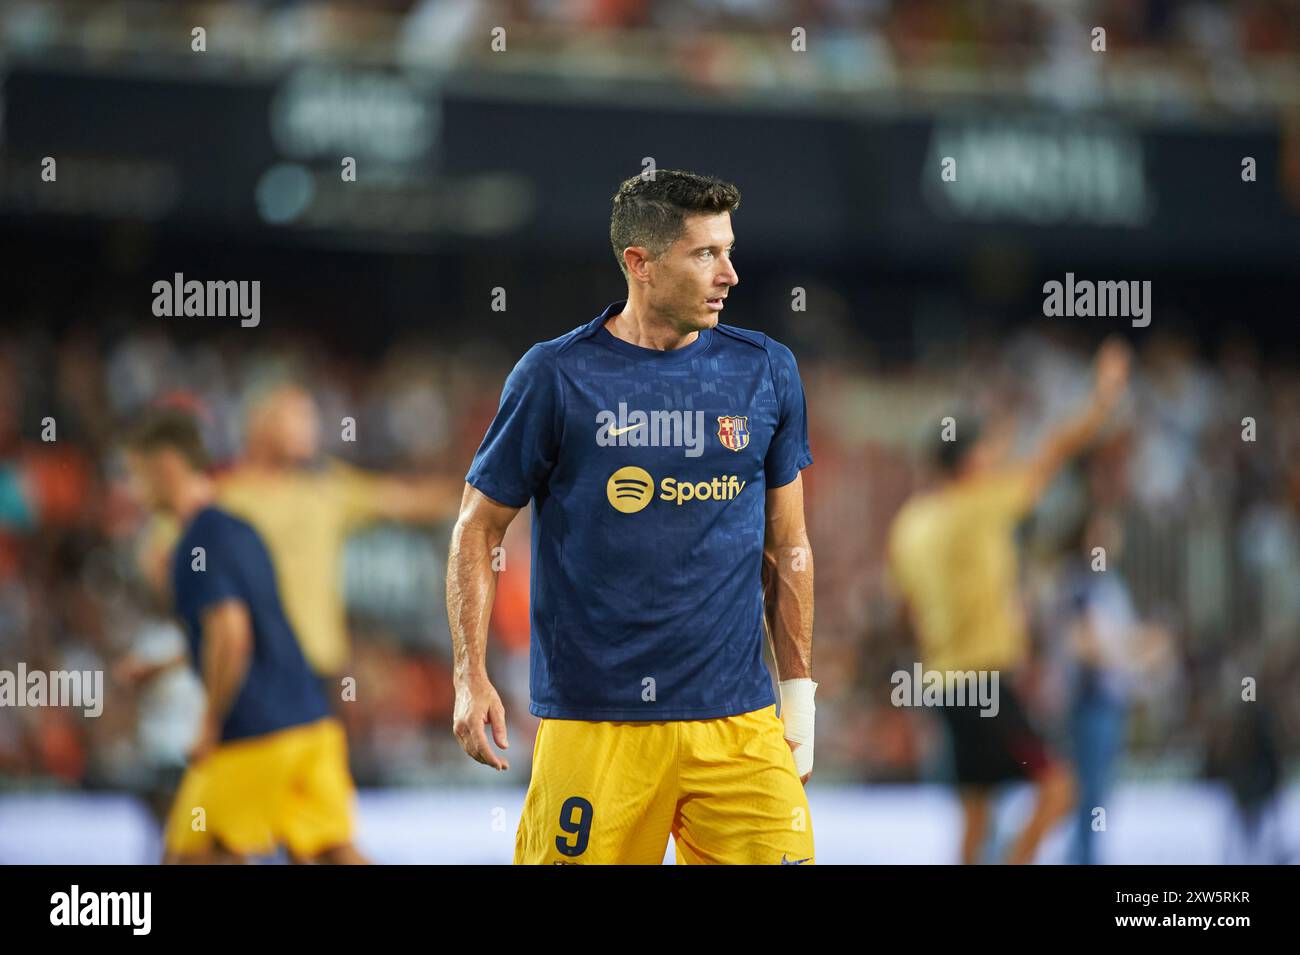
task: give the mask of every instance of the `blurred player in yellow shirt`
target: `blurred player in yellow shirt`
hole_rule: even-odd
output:
[[[461,493],[460,481],[433,476],[410,479],[362,470],[333,459],[319,459],[320,419],[310,392],[295,384],[274,387],[252,404],[248,415],[245,455],[240,464],[220,480],[219,499],[223,507],[252,524],[266,543],[273,560],[286,611],[313,672],[330,683],[331,700],[338,700],[338,679],[351,660],[343,590],[342,555],[347,536],[362,525],[376,521],[434,522],[457,514]]]
[[[253,525],[270,552],[284,609],[310,668],[321,681],[332,707],[339,701],[339,681],[350,661],[342,562],[347,536],[365,524],[378,521],[435,522],[458,513],[462,485],[459,479],[430,476],[408,478],[367,471],[320,455],[320,421],[316,404],[307,389],[295,384],[279,384],[252,401],[246,421],[246,453],[237,466],[218,477],[218,500],[222,508]],[[167,522],[159,522],[148,537],[141,559],[147,576],[157,586],[179,529]],[[185,660],[181,656],[158,665],[127,658],[116,671],[125,682],[142,682]]]
[[[1019,590],[1015,529],[1036,504],[1063,464],[1085,448],[1097,434],[1126,388],[1131,353],[1121,340],[1103,343],[1096,360],[1094,389],[1087,408],[1052,432],[1029,460],[1013,464],[1003,462],[1010,434],[1005,428],[980,436],[971,436],[972,422],[957,422],[957,440],[939,444],[937,485],[910,497],[895,519],[889,538],[889,564],[920,645],[922,666],[926,671],[999,672],[998,709],[992,717],[973,706],[944,706],[939,709],[949,728],[964,818],[963,863],[975,863],[987,834],[992,791],[998,784],[1027,777],[1037,785],[1035,812],[1013,844],[1007,862],[1030,863],[1044,834],[1072,806],[1074,785],[1070,769],[1051,754],[1026,717],[1009,679],[1026,655],[1027,641]]]

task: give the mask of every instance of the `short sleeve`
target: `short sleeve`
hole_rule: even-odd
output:
[[[233,568],[239,566],[240,556],[233,551],[238,545],[237,539],[228,527],[215,526],[210,533],[204,534],[190,542],[182,541],[180,547],[189,544],[189,551],[176,554],[176,583],[177,603],[189,611],[199,620],[208,608],[222,601],[241,596]],[[194,547],[202,547],[204,552],[201,568],[196,567],[197,557],[194,553]]]
[[[769,489],[783,486],[792,482],[803,468],[808,467],[813,461],[808,440],[806,399],[793,353],[785,346],[768,338],[768,351],[778,405],[778,423],[765,460],[765,473],[766,485]]]
[[[472,462],[465,481],[493,500],[511,507],[522,507],[543,487],[556,463],[560,438],[561,409],[554,357],[540,344],[534,346],[521,358],[506,380],[497,412]]]

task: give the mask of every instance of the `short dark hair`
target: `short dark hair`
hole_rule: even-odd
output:
[[[984,428],[984,422],[976,416],[963,416],[959,427],[955,428],[951,439],[945,439],[942,434],[933,444],[931,450],[931,464],[939,472],[948,478],[956,476],[974,448],[980,441]]]
[[[209,466],[209,457],[203,442],[197,421],[190,414],[173,408],[164,408],[148,411],[128,429],[123,440],[123,445],[130,450],[142,453],[149,453],[168,448],[175,450],[196,470],[205,471]]]
[[[614,195],[610,226],[611,243],[621,271],[627,275],[622,253],[629,246],[643,246],[654,255],[662,255],[684,232],[686,216],[698,214],[718,214],[737,211],[740,204],[740,191],[735,185],[717,178],[678,170],[658,169],[651,174],[634,176],[622,182]]]

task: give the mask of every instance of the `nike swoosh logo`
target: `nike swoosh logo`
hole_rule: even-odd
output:
[[[609,432],[610,436],[617,436],[640,427],[644,426],[644,422],[618,429],[611,428]]]
[[[796,860],[789,860],[784,853],[780,864],[785,865],[800,865],[811,861],[812,857]]]

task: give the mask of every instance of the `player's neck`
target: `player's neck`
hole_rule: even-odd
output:
[[[630,298],[623,310],[608,320],[605,326],[615,337],[639,347],[661,351],[670,351],[691,345],[698,338],[699,330],[681,331],[665,318],[658,316],[652,311],[634,303]]]
[[[169,508],[177,519],[183,526],[189,524],[195,515],[215,501],[215,487],[212,480],[205,475],[200,475],[178,487],[169,502]]]

